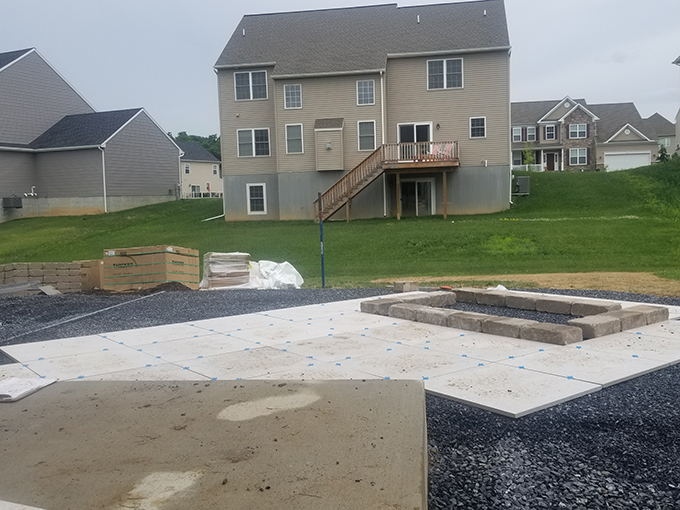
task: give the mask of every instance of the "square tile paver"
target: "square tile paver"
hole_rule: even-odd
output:
[[[645,333],[624,332],[588,340],[583,345],[583,349],[594,351],[629,355],[652,360],[665,361],[672,365],[680,362],[680,335],[656,335]]]
[[[2,350],[14,358],[24,363],[42,359],[72,355],[90,352],[99,352],[105,349],[114,348],[119,345],[112,341],[97,335],[86,336],[62,339],[28,343],[4,346],[3,345]]]
[[[354,333],[338,333],[331,336],[326,336],[290,342],[271,346],[273,347],[305,357],[327,362],[334,362],[378,352],[382,352],[393,345],[384,341],[362,336]]]

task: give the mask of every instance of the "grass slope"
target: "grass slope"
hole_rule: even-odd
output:
[[[626,172],[556,173],[531,174],[531,194],[525,197],[515,197],[511,210],[489,215],[451,217],[447,220],[437,217],[326,222],[324,226],[327,282],[334,286],[368,286],[371,279],[391,277],[608,271],[647,271],[680,280],[680,164],[665,164]],[[205,199],[167,203],[98,216],[39,218],[12,221],[0,225],[0,263],[27,261],[63,261],[100,258],[104,249],[163,244],[171,244],[198,249],[201,253],[239,251],[249,252],[254,260],[289,261],[300,271],[309,286],[320,286],[319,227],[311,221],[249,222],[200,221],[221,214],[221,200]]]

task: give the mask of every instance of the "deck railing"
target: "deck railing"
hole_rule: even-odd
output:
[[[453,161],[459,159],[458,150],[458,143],[453,141],[447,141],[443,142],[424,142],[402,143],[393,143],[383,145],[384,151],[384,162],[420,162],[443,161]]]

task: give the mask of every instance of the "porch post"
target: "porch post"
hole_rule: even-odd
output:
[[[443,170],[442,174],[443,184],[443,219],[447,219],[447,172]]]
[[[400,220],[401,216],[402,207],[401,206],[401,199],[400,178],[400,174],[398,171],[396,174],[396,182],[397,216],[397,220]]]

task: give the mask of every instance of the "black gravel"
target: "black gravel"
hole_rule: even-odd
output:
[[[518,419],[513,419],[432,396],[426,398],[428,422],[430,509],[680,509],[680,365],[676,365]],[[6,297],[0,299],[0,345],[67,337],[246,313],[390,293],[388,289],[311,290],[287,291],[169,292],[147,296],[131,295],[89,295]],[[545,292],[680,306],[680,299],[621,293],[570,290],[554,291],[540,289]]]

